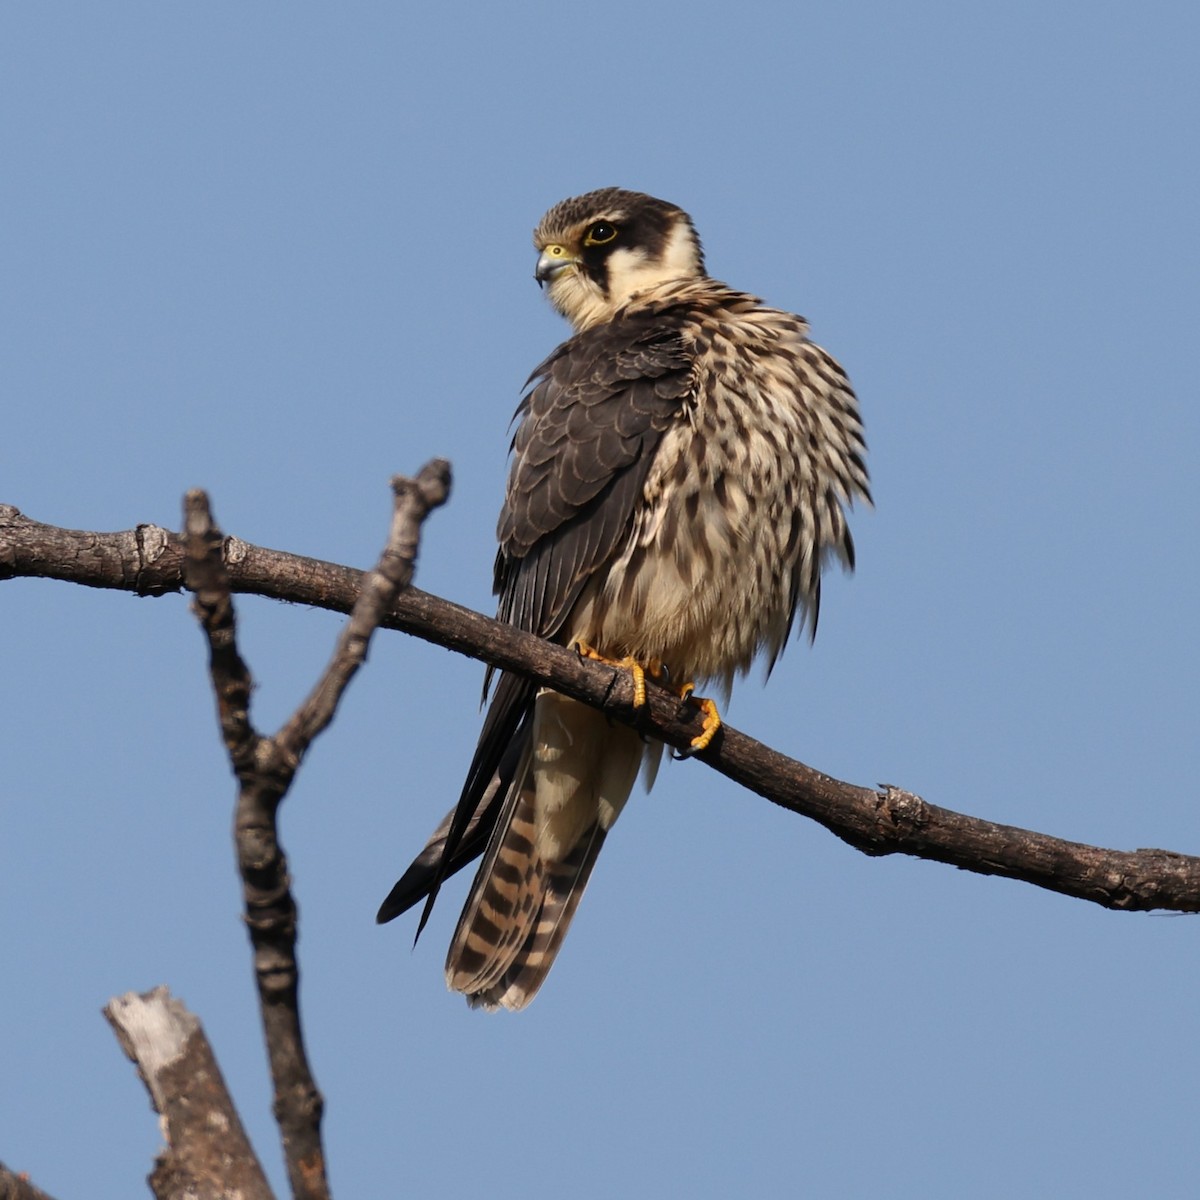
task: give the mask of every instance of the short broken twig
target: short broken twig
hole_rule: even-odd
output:
[[[24,1173],[14,1172],[0,1161],[0,1200],[54,1200],[51,1196],[32,1184]]]
[[[319,683],[277,736],[299,761],[313,740],[328,726],[347,684],[365,660],[370,638],[390,611],[398,594],[410,585],[414,572],[421,526],[427,514],[447,501],[450,485],[450,468],[446,460],[434,459],[413,479],[397,475],[391,481],[395,502],[389,540],[374,570],[364,576],[359,596],[337,643],[335,653]]]

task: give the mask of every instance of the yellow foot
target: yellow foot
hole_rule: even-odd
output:
[[[653,660],[644,664],[629,656],[619,659],[614,659],[604,655],[581,641],[575,647],[580,656],[595,661],[620,669],[629,670],[633,683],[633,709],[638,710],[645,708],[647,702],[645,681],[647,673],[656,681],[666,677],[666,668],[659,660]]]
[[[710,698],[693,696],[695,684],[690,682],[680,687],[680,696],[682,700],[690,699],[703,713],[703,727],[701,733],[692,739],[688,749],[674,754],[677,759],[688,758],[708,748],[723,723],[715,702]]]

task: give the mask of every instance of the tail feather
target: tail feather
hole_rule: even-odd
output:
[[[470,1005],[492,1011],[502,1007],[512,1010],[524,1008],[533,998],[549,973],[584,891],[606,835],[597,823],[592,826],[566,859],[556,864],[542,864],[541,880],[543,887],[540,906],[521,944],[516,947],[506,968],[490,985],[467,996]]]
[[[525,781],[510,794],[511,813],[502,815],[478,872],[453,937],[447,957],[446,976],[449,988],[472,995],[488,990],[501,977],[533,927],[542,903],[544,867],[534,845],[534,788]]]
[[[529,1003],[548,974],[582,896],[607,833],[629,795],[643,755],[643,745],[634,731],[609,725],[602,715],[562,696],[542,692],[537,699],[529,744],[510,786],[447,955],[446,976],[449,988],[465,993],[472,1007],[521,1009]]]
[[[492,843],[482,862],[447,955],[446,976],[449,988],[465,993],[471,1007],[521,1009],[529,1003],[548,974],[579,903],[606,835],[595,821],[561,860],[548,862],[538,850],[536,840],[535,789],[531,778],[515,794],[510,818],[502,816]]]

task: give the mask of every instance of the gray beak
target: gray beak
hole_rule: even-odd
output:
[[[554,244],[546,247],[539,256],[535,269],[535,278],[540,286],[552,280],[562,271],[576,264],[578,260],[570,255],[563,246]]]

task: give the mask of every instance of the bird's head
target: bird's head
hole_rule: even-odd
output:
[[[640,193],[609,187],[560,202],[548,211],[534,231],[534,244],[539,253],[535,275],[557,310],[579,331],[607,320],[635,294],[669,281],[704,276],[702,246],[689,216],[675,205]]]

